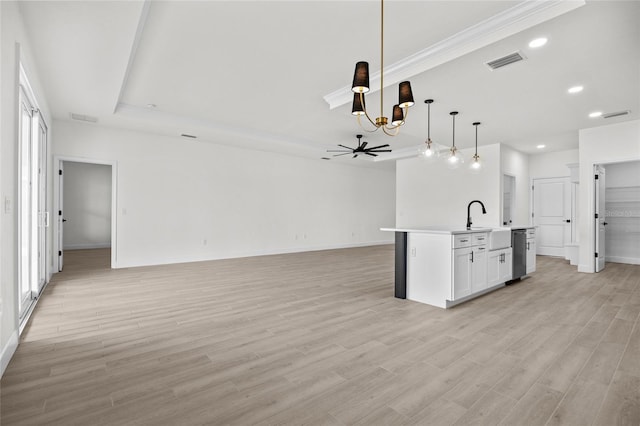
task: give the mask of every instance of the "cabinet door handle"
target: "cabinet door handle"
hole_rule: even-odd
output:
[[[460,242],[467,242],[470,240],[465,239],[461,239]]]
[[[469,254],[471,254],[471,261],[473,264],[474,260],[474,253],[473,251]]]
[[[530,244],[531,243],[527,242],[527,250],[530,250]]]

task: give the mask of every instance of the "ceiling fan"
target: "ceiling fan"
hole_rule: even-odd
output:
[[[355,149],[344,145],[338,144],[338,146],[345,149],[337,150],[327,150],[327,152],[337,152],[340,154],[333,154],[334,157],[346,155],[353,154],[353,158],[357,158],[359,154],[363,154],[376,157],[377,153],[386,152],[392,152],[391,149],[383,149],[390,146],[387,144],[366,148],[368,142],[364,141],[365,142],[361,141],[363,135],[359,134],[356,136],[358,140],[358,145]]]

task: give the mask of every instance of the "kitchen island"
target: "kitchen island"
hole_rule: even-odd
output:
[[[443,308],[448,308],[504,286],[507,281],[511,280],[512,264],[511,232],[509,228],[473,228],[469,230],[438,226],[419,229],[382,228],[383,231],[396,232],[396,260],[395,297],[405,298]]]

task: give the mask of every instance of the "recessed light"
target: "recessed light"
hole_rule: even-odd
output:
[[[548,39],[543,37],[532,40],[529,44],[529,47],[532,48],[538,48],[543,46],[547,43]]]
[[[592,118],[596,118],[602,116],[603,113],[600,111],[595,111],[597,112],[593,112],[589,114],[589,117]]]
[[[546,146],[547,145],[541,144],[540,144],[535,147],[538,149],[544,149]]]
[[[578,93],[582,91],[583,91],[584,87],[582,86],[574,86],[568,89],[568,93],[573,94]]]

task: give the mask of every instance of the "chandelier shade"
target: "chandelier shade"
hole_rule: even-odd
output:
[[[365,93],[370,90],[369,81],[369,66],[368,62],[361,61],[356,64],[353,78],[352,91],[356,93]]]
[[[393,110],[392,121],[391,125],[398,126],[402,124],[404,120],[404,115],[402,109],[399,105],[394,105]]]
[[[352,110],[352,114],[355,115],[364,115],[365,113],[364,96],[359,93],[354,93],[353,99]]]
[[[409,81],[404,81],[399,84],[399,108],[407,108],[414,105],[414,100],[410,83]]]

